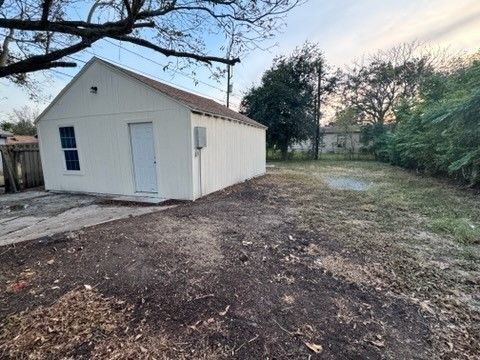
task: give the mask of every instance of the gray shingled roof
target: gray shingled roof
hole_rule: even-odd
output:
[[[250,118],[212,100],[174,87],[123,68],[106,61],[97,59],[111,66],[145,84],[176,100],[190,108],[193,111],[215,115],[226,118],[236,120],[243,123],[263,128],[267,127],[251,119]]]

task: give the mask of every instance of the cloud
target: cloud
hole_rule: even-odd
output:
[[[431,41],[438,41],[446,38],[450,35],[472,24],[477,25],[477,32],[480,32],[480,10],[473,13],[468,14],[463,17],[458,19],[454,19],[454,21],[438,28],[428,32],[420,37],[427,39]]]

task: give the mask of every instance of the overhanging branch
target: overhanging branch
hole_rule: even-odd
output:
[[[20,73],[25,73],[57,67],[76,67],[76,62],[70,62],[56,61],[66,56],[78,52],[90,46],[96,39],[85,39],[79,43],[63,49],[54,51],[44,55],[37,55],[21,61],[16,62],[0,68],[0,78]]]
[[[67,15],[69,3],[64,4],[51,0],[17,0],[18,4],[31,4],[32,10],[27,13],[11,11],[0,19],[0,29],[3,34],[13,30],[25,39],[23,43],[31,42],[24,46],[16,57],[9,56],[7,61],[0,63],[0,77],[26,73],[61,66],[75,66],[74,62],[63,61],[63,57],[73,54],[84,49],[100,39],[109,38],[127,42],[153,50],[165,56],[189,59],[207,64],[218,63],[232,65],[241,62],[238,57],[232,58],[228,55],[222,56],[212,56],[203,53],[206,43],[203,27],[223,32],[227,39],[232,36],[230,22],[241,25],[241,31],[235,33],[238,49],[243,50],[246,43],[256,43],[274,31],[275,20],[305,0],[257,0],[253,2],[232,0],[188,1],[175,0],[147,2],[143,0],[96,0],[84,22],[82,18],[76,20]],[[92,22],[93,14],[100,7],[107,7],[114,17],[105,22],[103,17],[99,18],[98,23]],[[54,46],[62,46],[55,35],[67,36],[77,38],[78,44],[51,51]],[[155,34],[150,31],[135,31],[144,28],[155,28],[160,39],[157,44]],[[7,58],[7,52],[3,51],[4,58]],[[253,32],[254,38],[248,35]],[[5,1],[0,0],[0,6]],[[209,21],[213,18],[218,21]]]
[[[163,48],[143,39],[133,37],[129,36],[112,36],[112,38],[122,41],[128,42],[144,47],[148,48],[161,53],[166,56],[173,56],[177,57],[190,58],[202,62],[209,64],[215,62],[233,65],[240,62],[239,58],[228,59],[220,57],[210,56],[206,56],[187,52],[183,52],[170,49]]]

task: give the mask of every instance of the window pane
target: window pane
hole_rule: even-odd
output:
[[[61,127],[59,128],[61,144],[62,148],[66,149],[67,148],[76,148],[76,144],[75,137],[74,127]]]
[[[66,169],[69,170],[79,171],[80,169],[78,154],[77,150],[66,150],[64,151],[66,164]]]

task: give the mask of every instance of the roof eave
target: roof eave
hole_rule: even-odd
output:
[[[226,120],[240,123],[246,125],[263,129],[267,129],[269,128],[259,123],[253,124],[255,123],[251,123],[237,119],[214,113],[203,111],[205,110],[200,110],[193,108],[190,107],[191,112],[196,114],[210,116]]]

